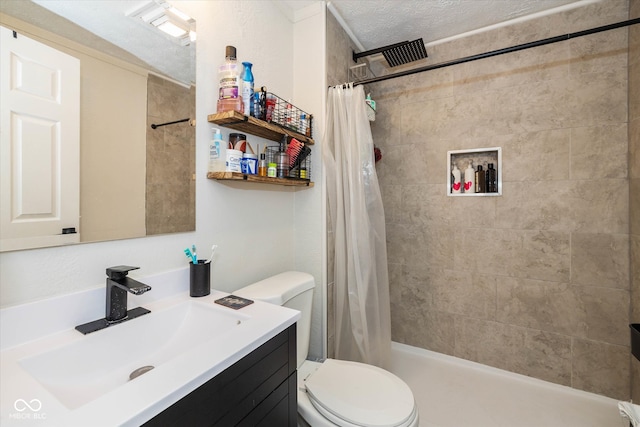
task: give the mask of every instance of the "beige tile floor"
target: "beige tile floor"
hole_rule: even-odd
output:
[[[393,342],[391,371],[400,377],[411,387],[419,407],[421,427],[571,427],[628,427],[628,423],[620,417],[615,400],[594,394],[508,372],[479,364]]]

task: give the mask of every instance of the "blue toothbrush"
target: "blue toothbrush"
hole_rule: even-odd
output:
[[[184,251],[185,255],[189,258],[192,263],[195,264],[197,263],[197,261],[195,257],[192,253],[190,249],[189,248],[185,248]]]

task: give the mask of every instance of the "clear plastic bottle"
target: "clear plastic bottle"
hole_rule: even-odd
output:
[[[290,161],[290,157],[287,151],[287,144],[288,138],[286,134],[281,138],[279,150],[275,156],[275,160],[277,167],[277,178],[285,178],[289,176]]]
[[[242,96],[244,107],[244,111],[245,115],[252,115],[253,117],[253,112],[251,108],[254,91],[254,77],[252,71],[252,64],[249,62],[243,62],[242,64],[244,67],[244,71],[242,79]]]
[[[283,151],[276,152],[277,178],[285,178],[289,176],[290,159],[289,154]]]
[[[219,112],[234,110],[242,112],[243,108],[242,97],[239,91],[240,81],[238,66],[236,56],[236,48],[233,46],[226,46],[225,63],[219,67],[219,94],[217,110]]]
[[[258,175],[261,176],[267,176],[268,170],[265,153],[261,153],[259,162],[258,167]]]

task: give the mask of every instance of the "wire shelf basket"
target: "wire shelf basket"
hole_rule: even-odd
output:
[[[263,86],[261,91],[255,92],[253,101],[250,112],[252,116],[264,121],[275,124],[306,136],[312,139],[312,129],[313,115],[306,112],[280,97],[270,92],[267,92]]]
[[[276,146],[270,146],[266,147],[266,156],[267,163],[275,163],[277,167],[277,177],[281,178],[298,179],[308,181],[311,179],[311,149],[306,145],[292,138],[288,145],[282,149]]]

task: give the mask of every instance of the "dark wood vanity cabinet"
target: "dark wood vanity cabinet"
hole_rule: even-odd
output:
[[[296,325],[294,324],[227,369],[148,421],[144,426],[225,426],[279,426],[297,426],[297,418]]]

